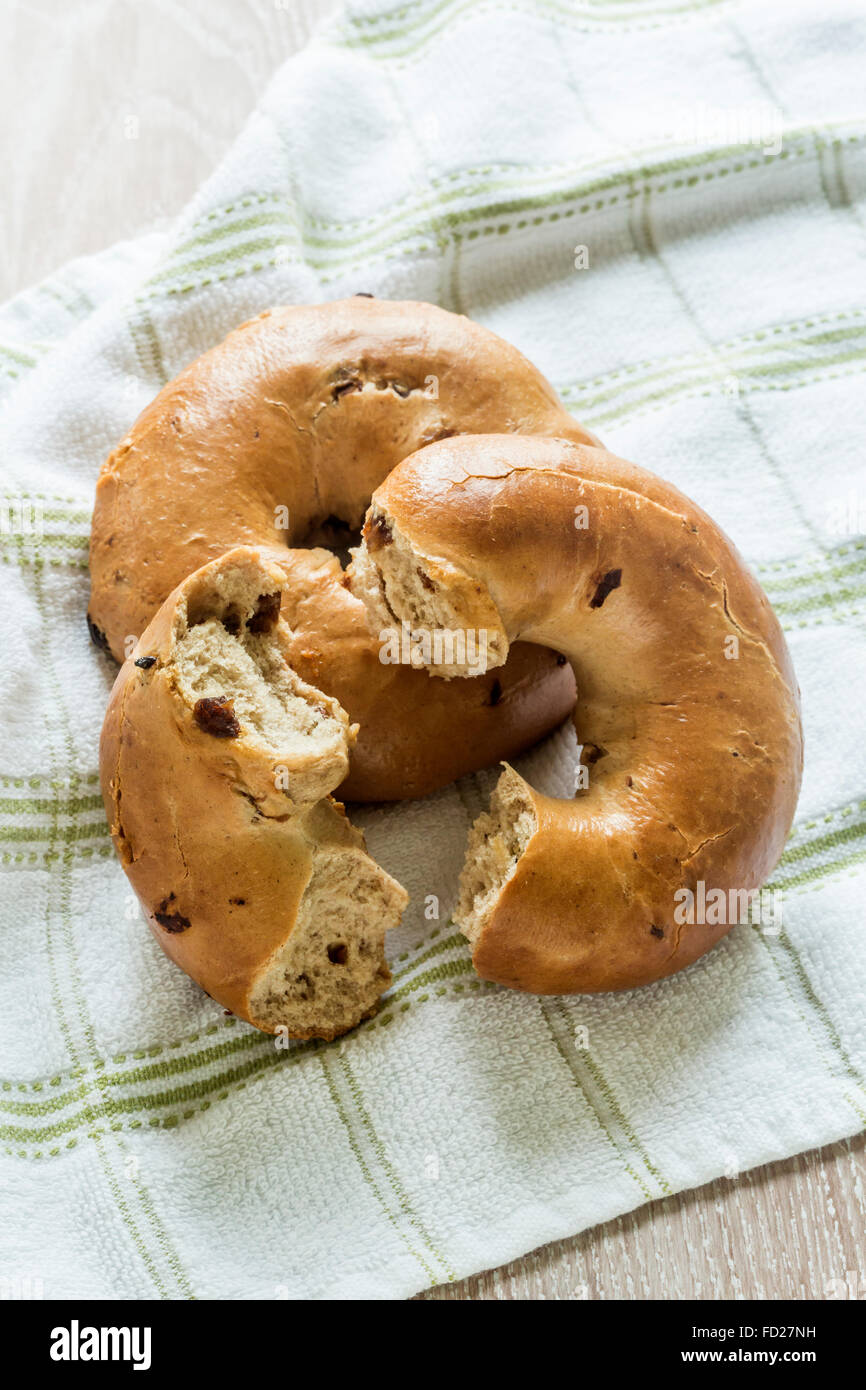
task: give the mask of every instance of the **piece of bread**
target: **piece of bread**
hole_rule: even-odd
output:
[[[550,439],[491,436],[442,441],[402,461],[375,493],[352,569],[354,590],[368,602],[374,631],[386,613],[430,634],[460,626],[496,668],[516,637],[563,651],[575,667],[579,697],[574,717],[589,785],[569,800],[543,796],[507,767],[491,804],[472,832],[456,918],[473,945],[473,963],[482,977],[535,993],[592,992],[640,986],[680,970],[708,950],[740,917],[746,896],[761,887],[779,859],[795,809],[803,767],[798,688],[781,629],[760,587],[714,522],[670,484],[599,449]],[[688,895],[702,899],[715,905],[704,921],[688,921]],[[466,668],[457,658],[445,670],[458,677]]]
[[[584,442],[595,441],[564,409],[549,383],[516,349],[476,323],[431,305],[356,297],[325,305],[276,308],[232,332],[226,340],[193,362],[162,390],[106,461],[98,481],[91,534],[89,626],[92,638],[121,662],[170,592],[191,572],[240,544],[282,548],[319,542],[343,548],[360,525],[374,488],[400,459],[438,437],[499,431],[553,435]],[[364,708],[363,737],[351,795],[376,800],[400,796],[405,736],[412,775],[404,795],[422,794],[497,757],[511,757],[560,722],[573,693],[569,676],[550,655],[530,649],[500,681],[507,707],[485,701],[481,689],[458,696],[439,693],[433,705],[428,677],[408,669],[399,676],[395,699],[374,700],[347,675],[340,683],[340,697],[353,715]],[[326,663],[352,671],[358,663],[336,655]],[[458,731],[470,706],[465,737]]]
[[[575,687],[571,667],[558,653],[517,642],[501,670],[461,681],[448,681],[402,662],[383,661],[382,630],[374,636],[368,628],[364,603],[353,592],[335,554],[321,549],[268,552],[286,575],[281,614],[288,627],[285,650],[292,668],[303,679],[337,699],[360,729],[350,752],[349,774],[336,790],[342,799],[354,801],[398,800],[427,795],[477,767],[494,764],[531,746],[567,718],[575,703]]]
[[[264,1030],[298,1038],[334,1038],[373,1012],[390,978],[384,955],[384,932],[397,924],[408,896],[366,853],[363,837],[328,793],[344,778],[356,730],[337,701],[299,678],[286,659],[291,635],[278,615],[286,581],[283,569],[254,548],[242,546],[193,573],[167,598],[118,675],[105,718],[100,749],[102,787],[111,831],[122,864],[164,952],[226,1008]]]

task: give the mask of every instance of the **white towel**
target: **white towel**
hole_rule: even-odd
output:
[[[427,0],[411,5],[385,0],[346,9],[278,73],[226,159],[171,228],[73,264],[0,310],[3,603],[0,607],[0,814],[3,1278],[54,1297],[395,1298],[491,1266],[661,1196],[853,1134],[866,1124],[864,625],[866,254],[865,14],[859,0]],[[146,929],[110,844],[96,780],[98,734],[114,669],[86,640],[87,534],[101,460],[165,381],[239,322],[273,304],[322,301],[357,292],[432,300],[487,324],[526,351],[609,447],[672,480],[720,521],[758,573],[784,624],[802,688],[807,756],[794,834],[772,884],[785,897],[781,932],[743,925],[693,968],[652,988],[609,997],[536,999],[480,983],[450,919],[466,829],[493,777],[486,773],[421,802],[358,813],[374,854],[410,888],[413,903],[389,947],[397,980],[380,1015],[340,1043],[283,1051],[214,1004],[163,957]],[[562,732],[524,762],[550,787],[562,782],[571,747]],[[424,918],[427,894],[440,898],[439,921]]]

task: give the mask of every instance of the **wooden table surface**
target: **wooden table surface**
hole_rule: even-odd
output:
[[[75,0],[6,0],[0,9],[0,163],[5,181],[0,228],[0,300],[39,279],[67,260],[164,222],[180,209],[232,140],[275,67],[302,45],[317,21],[334,6],[331,0]],[[420,1296],[435,1299],[760,1298],[866,1297],[866,1262],[861,1235],[866,1227],[866,1135],[661,1201],[568,1240],[549,1245],[506,1266]]]

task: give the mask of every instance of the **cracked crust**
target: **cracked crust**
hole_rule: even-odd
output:
[[[594,438],[565,411],[548,382],[516,349],[476,323],[428,304],[355,298],[326,305],[277,308],[240,327],[185,369],[161,391],[106,461],[97,484],[90,545],[90,630],[122,662],[129,637],[137,638],[171,591],[191,572],[240,544],[282,549],[319,542],[345,547],[362,520],[372,492],[401,458],[442,437],[502,430],[592,442]],[[512,708],[509,724],[483,704],[464,734],[462,715],[469,698],[440,691],[439,712],[431,724],[428,678],[417,671],[401,682],[400,701],[367,705],[364,739],[389,743],[390,727],[399,721],[409,762],[429,763],[429,739],[458,755],[423,792],[479,767],[492,756],[510,756],[561,722],[567,682],[537,650],[522,656],[522,670],[535,693]],[[391,798],[400,780],[400,762],[382,762],[382,780],[365,778],[363,795],[371,800]],[[349,711],[365,703],[360,670],[355,683],[343,680],[340,695]],[[322,638],[336,649],[338,640],[326,630]],[[491,737],[474,737],[489,725]]]
[[[339,703],[299,677],[287,662],[290,633],[277,615],[286,580],[282,569],[254,548],[239,548],[191,575],[167,600],[118,674],[104,722],[100,750],[102,788],[113,839],[126,873],[163,951],[226,1008],[265,1031],[284,1030],[289,1037],[335,1037],[371,1013],[390,978],[384,956],[384,932],[398,923],[407,895],[366,853],[364,840],[329,794],[344,776],[355,731]]]
[[[453,622],[456,608],[465,626],[490,625],[493,611],[508,643],[518,637],[563,651],[574,667],[580,697],[573,716],[589,783],[572,801],[542,796],[509,768],[502,776],[490,811],[476,823],[466,861],[456,919],[473,944],[473,963],[481,976],[534,993],[590,992],[639,986],[673,973],[698,958],[726,933],[732,922],[686,924],[678,920],[676,892],[720,889],[727,895],[759,890],[779,860],[796,805],[803,766],[798,688],[780,627],[761,589],[716,524],[671,485],[602,451],[559,441],[492,436],[442,442],[404,461],[374,494],[366,533],[388,530],[389,546],[364,545],[354,564],[365,576],[365,594],[384,593],[397,616],[423,608],[426,623]]]

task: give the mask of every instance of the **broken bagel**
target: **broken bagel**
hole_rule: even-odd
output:
[[[281,568],[256,548],[240,547],[193,573],[166,600],[117,676],[104,722],[100,750],[102,788],[114,844],[155,936],[166,954],[227,1009],[261,1029],[295,1038],[334,1038],[371,1014],[391,978],[384,957],[384,933],[399,923],[407,893],[367,854],[363,837],[330,794],[345,776],[356,730],[337,701],[301,679],[286,660],[291,634],[279,615],[286,578]]]
[[[516,637],[562,651],[573,665],[579,694],[573,718],[587,777],[572,799],[543,796],[507,765],[491,803],[471,833],[455,918],[471,944],[479,975],[516,989],[551,995],[638,987],[680,970],[710,949],[733,924],[730,920],[691,921],[676,912],[686,894],[706,889],[747,896],[760,888],[779,860],[795,809],[803,767],[799,694],[784,636],[765,595],[717,524],[672,485],[601,450],[558,440],[500,435],[442,441],[401,462],[374,494],[362,545],[353,562],[353,587],[369,606],[374,630],[387,613],[429,632],[458,627],[482,635],[490,669],[501,665]],[[457,662],[442,672],[459,678],[464,672]]]

